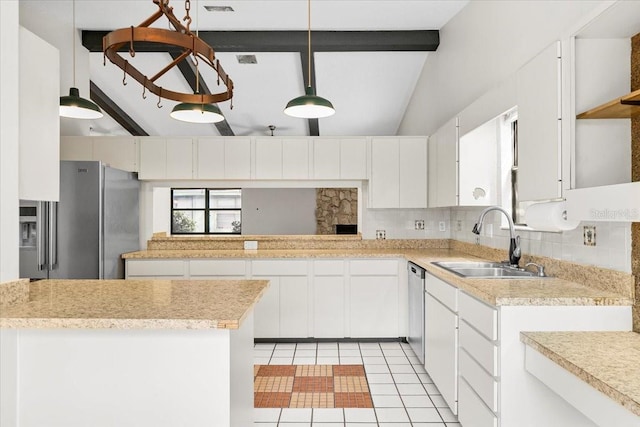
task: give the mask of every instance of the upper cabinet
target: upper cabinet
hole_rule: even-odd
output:
[[[503,118],[499,117],[488,122],[460,137],[458,150],[459,188],[459,206],[485,206],[499,204],[498,197],[498,178],[500,174],[500,149],[501,129],[499,121]]]
[[[264,137],[255,139],[255,172],[253,178],[258,179],[309,179],[309,145],[307,140],[303,138],[288,138]]]
[[[554,42],[526,64],[517,73],[518,135],[517,147],[518,183],[519,201],[530,201],[556,199],[562,196],[561,121],[561,51],[560,42]]]
[[[195,142],[196,149],[195,156],[196,169],[194,178],[199,179],[238,179],[242,180],[251,178],[251,139],[247,137],[200,137]]]
[[[20,199],[59,201],[60,118],[59,114],[60,80],[59,53],[57,49],[24,28],[19,28],[19,40],[13,42],[20,44],[19,63],[20,82],[19,87],[19,195]]]
[[[343,138],[315,137],[312,142],[313,148],[313,179],[318,179],[323,180],[327,179],[332,180],[338,179],[347,180],[351,179],[360,180],[367,179],[367,160],[366,151],[367,139],[363,137],[355,138]]]
[[[86,161],[95,160],[101,161],[115,168],[132,172],[138,172],[138,141],[135,137],[105,136],[96,137],[66,136],[61,138],[60,145],[60,160],[82,160]]]
[[[371,142],[371,174],[369,186],[370,203],[369,208],[427,208],[427,184],[428,146],[426,137],[374,137]]]
[[[150,138],[140,138],[140,162],[139,177],[141,180],[188,179],[193,179],[193,140],[190,138],[160,138],[150,137]]]
[[[428,207],[445,207],[456,206],[458,202],[458,139],[459,135],[458,122],[457,117],[448,121],[429,138],[428,153]]]

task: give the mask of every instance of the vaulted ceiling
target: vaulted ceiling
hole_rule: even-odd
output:
[[[427,56],[438,47],[438,30],[466,4],[468,0],[312,0],[312,83],[319,95],[330,100],[336,109],[334,116],[317,120],[307,120],[288,117],[282,111],[290,99],[303,94],[307,79],[307,0],[272,0],[268,1],[234,0],[225,1],[191,0],[191,30],[195,31],[215,49],[217,57],[235,84],[232,110],[228,101],[218,104],[227,120],[220,124],[189,124],[170,119],[168,114],[176,103],[162,99],[162,108],[157,107],[158,98],[149,94],[143,99],[142,86],[129,77],[123,86],[123,71],[108,61],[103,65],[101,38],[109,30],[136,26],[158,10],[151,0],[76,0],[76,27],[83,31],[83,43],[90,53],[91,98],[101,103],[106,113],[119,118],[120,124],[110,116],[95,121],[92,127],[100,134],[199,135],[270,135],[269,125],[275,126],[274,135],[392,135],[396,133]],[[72,2],[68,0],[21,0],[21,11],[36,10],[52,19],[72,25]],[[128,58],[143,72],[152,75],[170,63],[175,53],[137,46],[135,58]],[[182,92],[191,92],[195,83],[193,70],[187,67],[173,69],[159,79],[158,85]],[[214,71],[205,66],[199,66],[202,83],[213,92],[219,92]],[[184,17],[184,0],[171,0],[177,18]],[[209,12],[210,6],[230,6],[234,11]],[[238,55],[255,55],[255,63],[241,63]],[[154,26],[168,25],[163,17]]]

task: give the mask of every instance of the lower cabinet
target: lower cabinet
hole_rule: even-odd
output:
[[[427,273],[425,279],[425,368],[444,399],[454,414],[457,414],[458,396],[458,316],[457,312],[458,306],[457,302],[458,292],[457,288]]]
[[[244,279],[269,280],[271,284],[254,308],[254,333],[256,338],[399,338],[405,332],[401,325],[407,319],[406,307],[400,303],[400,296],[405,295],[406,278],[401,278],[401,259],[342,259],[309,260],[299,259],[126,259],[126,279],[182,279],[205,280],[225,279],[232,280]]]

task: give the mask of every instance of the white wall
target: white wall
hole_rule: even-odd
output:
[[[430,135],[449,119],[490,89],[504,80],[540,51],[603,3],[605,1],[585,1],[487,0],[472,0],[440,30],[440,45],[437,51],[429,55],[399,129],[399,135]]]
[[[630,223],[598,222],[586,222],[581,223],[576,229],[557,233],[516,230],[516,234],[521,236],[521,247],[524,254],[543,256],[631,273],[631,230]],[[483,208],[479,207],[451,208],[452,239],[474,243],[477,237],[471,231]],[[504,249],[506,260],[509,241],[509,230],[500,228],[503,215],[495,212],[487,215],[479,240],[480,245]],[[596,246],[585,246],[583,240],[583,229],[585,225],[596,226]]]
[[[19,48],[18,44],[19,26],[19,4],[17,0],[2,0],[0,4],[0,55],[2,59],[0,75],[0,143],[0,282],[10,281],[18,278],[19,274],[18,226],[19,220],[18,172],[19,156],[19,115],[17,106],[19,101]]]

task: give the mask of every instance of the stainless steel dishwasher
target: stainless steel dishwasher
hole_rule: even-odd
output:
[[[425,349],[424,338],[425,316],[425,301],[424,297],[425,285],[425,270],[421,267],[411,262],[408,262],[408,295],[409,299],[408,303],[409,315],[408,335],[407,339],[414,352],[422,364],[424,364]]]

